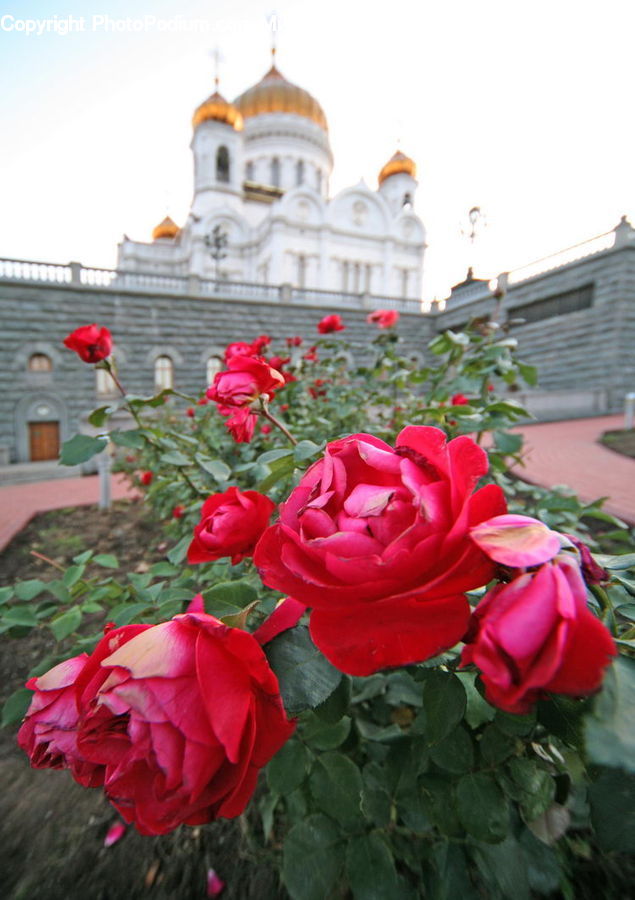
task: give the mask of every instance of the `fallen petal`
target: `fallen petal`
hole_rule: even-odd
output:
[[[121,822],[115,822],[108,830],[104,840],[104,846],[109,847],[119,841],[124,835],[126,831],[126,825]]]
[[[220,879],[214,869],[210,868],[207,873],[207,896],[212,898],[220,895],[223,891],[225,887],[225,882]]]

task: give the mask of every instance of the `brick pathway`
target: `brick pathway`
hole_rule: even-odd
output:
[[[591,501],[603,496],[611,497],[603,508],[635,525],[635,461],[615,453],[596,443],[597,439],[604,431],[619,428],[624,424],[622,415],[550,423],[544,423],[519,427],[515,431],[522,432],[525,438],[525,467],[516,469],[518,475],[528,481],[546,486],[568,484],[584,501]],[[70,506],[97,504],[99,492],[98,476],[88,476],[4,487],[0,487],[0,550],[39,512]],[[121,476],[112,477],[112,499],[134,496]]]
[[[99,497],[99,475],[14,485],[0,488],[0,552],[19,531],[38,513],[66,507],[97,504]],[[121,475],[112,475],[111,490],[113,500],[136,496]]]
[[[605,510],[635,525],[635,460],[616,453],[597,443],[597,439],[605,431],[623,428],[623,416],[616,415],[522,426],[513,430],[522,433],[525,439],[525,466],[516,469],[516,473],[527,481],[545,486],[568,485],[585,501],[591,501],[607,495],[610,499],[603,505]]]

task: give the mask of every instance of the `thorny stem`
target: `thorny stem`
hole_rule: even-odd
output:
[[[42,560],[52,566],[63,572],[66,570],[62,565],[40,553],[34,550],[29,550],[30,554]]]
[[[283,423],[270,413],[266,405],[266,401],[261,398],[260,397],[261,407],[258,412],[268,420],[280,430],[281,430],[294,447],[299,443],[298,442],[289,431]]]

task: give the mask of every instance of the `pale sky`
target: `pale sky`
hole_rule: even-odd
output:
[[[473,254],[477,275],[489,277],[610,229],[625,212],[635,224],[634,6],[631,0],[531,0],[403,0],[395,4],[358,0],[219,0],[215,2],[151,0],[36,2],[0,2],[0,119],[4,136],[0,144],[0,256],[113,267],[122,233],[143,241],[166,212],[182,225],[192,197],[191,118],[193,110],[213,89],[212,48],[222,51],[221,91],[230,100],[260,79],[269,66],[270,15],[277,13],[278,67],[289,80],[312,92],[326,111],[335,161],[331,193],[364,179],[374,190],[379,169],[399,145],[418,165],[417,211],[429,232],[424,271],[424,297],[445,296],[451,284],[462,279],[471,255],[461,231],[471,206],[480,205],[489,223]],[[29,36],[14,29],[19,20],[69,16],[84,16],[84,31],[63,35],[53,32]],[[111,30],[119,19],[153,16],[159,21],[136,30]]]

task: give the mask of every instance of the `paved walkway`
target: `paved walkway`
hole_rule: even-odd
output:
[[[524,435],[525,466],[516,468],[516,474],[530,482],[550,487],[556,485],[568,485],[586,502],[606,496],[610,498],[604,505],[605,510],[635,525],[635,460],[621,455],[596,443],[603,431],[622,429],[624,420],[621,415],[590,418],[537,424],[518,427],[513,430]]]
[[[604,509],[635,525],[635,461],[605,448],[595,442],[604,431],[621,428],[623,424],[623,416],[606,416],[593,418],[527,425],[514,429],[525,436],[525,466],[516,470],[518,475],[528,481],[545,486],[568,484],[584,501],[591,501],[603,496],[611,497]],[[98,475],[0,487],[0,551],[39,512],[71,506],[96,504],[99,496]],[[135,495],[120,474],[112,477],[112,497],[118,499]]]
[[[79,477],[0,487],[0,552],[35,515],[41,512],[73,506],[97,504],[99,497],[99,475]],[[136,496],[136,492],[130,489],[127,482],[122,475],[112,475],[111,480],[111,492],[113,500]]]

